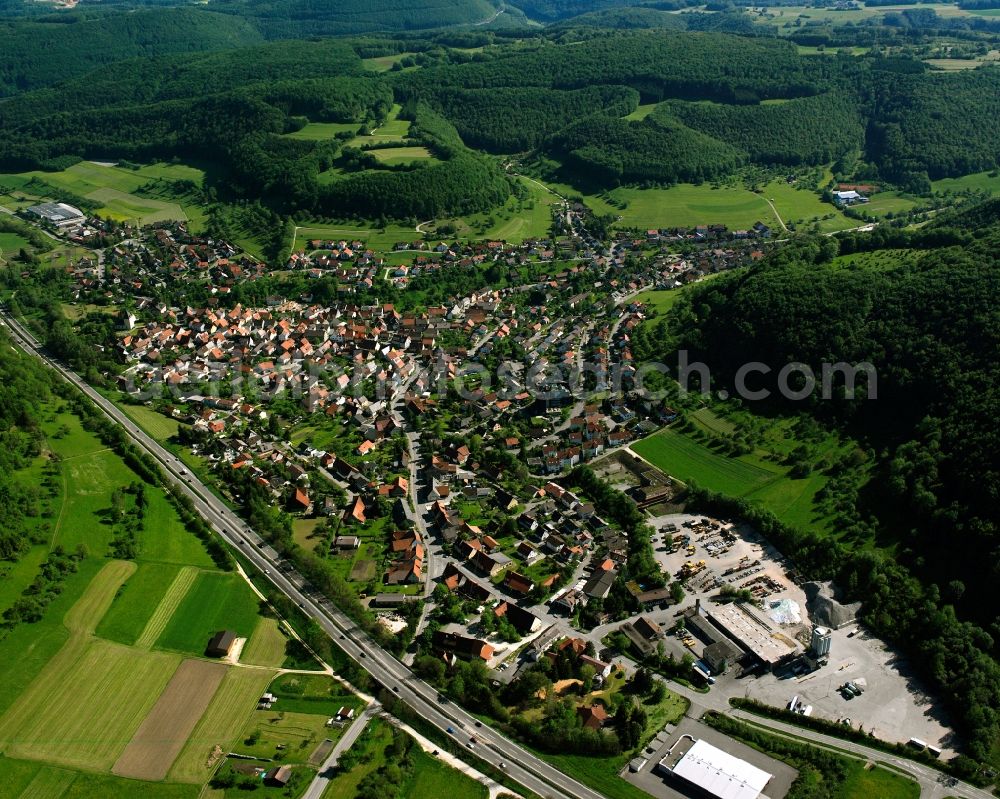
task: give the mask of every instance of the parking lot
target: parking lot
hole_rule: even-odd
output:
[[[860,725],[883,740],[904,742],[913,736],[941,748],[945,757],[953,755],[951,735],[940,703],[935,704],[912,675],[907,663],[890,650],[882,641],[861,631],[850,637],[850,633],[858,629],[855,624],[833,633],[829,664],[813,673],[785,679],[773,674],[739,682],[740,694],[776,706],[786,706],[794,696],[813,708],[812,716],[836,721],[847,719],[856,728]],[[865,689],[863,695],[847,700],[838,689],[847,682],[859,680]]]

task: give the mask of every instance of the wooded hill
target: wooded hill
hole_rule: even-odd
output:
[[[986,758],[1000,737],[1000,598],[995,589],[1000,577],[1000,439],[1000,386],[996,378],[1000,345],[1000,203],[996,199],[964,215],[951,216],[915,232],[898,230],[845,236],[840,249],[866,253],[847,262],[833,261],[838,245],[830,238],[791,245],[752,269],[705,283],[680,303],[642,346],[647,357],[662,358],[687,348],[689,360],[708,363],[717,388],[732,388],[736,371],[747,362],[763,362],[775,370],[753,384],[773,391],[770,412],[810,414],[859,441],[861,460],[870,459],[872,480],[853,497],[853,522],[838,525],[836,538],[809,538],[765,519],[782,550],[795,552],[796,566],[812,577],[833,578],[864,604],[864,619],[879,635],[903,645],[949,700],[975,757]],[[832,400],[789,401],[777,394],[774,376],[786,362],[806,363],[820,375],[822,362],[872,363],[877,371],[877,399],[869,400],[863,384],[853,402],[837,392]],[[832,477],[858,466],[834,463],[823,466]]]
[[[722,178],[745,164],[803,166],[827,164],[848,155],[868,180],[888,181],[914,191],[928,190],[930,180],[994,167],[1000,152],[1000,68],[948,73],[926,73],[921,62],[900,57],[800,56],[790,41],[714,33],[591,30],[590,37],[562,44],[559,31],[506,43],[502,37],[478,53],[447,49],[437,39],[283,42],[237,50],[121,62],[44,89],[23,93],[0,105],[0,169],[15,170],[66,166],[65,157],[140,160],[156,157],[210,157],[223,168],[212,178],[239,198],[266,200],[281,212],[303,210],[322,215],[340,213],[369,191],[380,197],[361,203],[356,212],[398,217],[422,216],[433,207],[461,213],[453,199],[473,193],[476,211],[507,195],[496,164],[467,148],[480,148],[494,155],[537,151],[562,164],[565,179],[595,189],[626,183],[661,184]],[[394,102],[443,117],[454,126],[448,146],[430,142],[443,164],[413,162],[388,166],[343,151],[349,136],[314,143],[279,139],[303,120],[378,124]],[[404,46],[417,49],[421,68],[380,74],[365,70],[358,53],[399,52]],[[660,105],[640,119],[625,118],[642,103]],[[417,196],[421,183],[451,200]],[[480,34],[455,35],[463,42],[491,39]]]

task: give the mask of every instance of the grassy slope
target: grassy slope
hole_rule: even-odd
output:
[[[693,481],[704,487],[735,497],[743,497],[760,503],[785,522],[799,528],[829,533],[832,519],[817,512],[813,500],[816,494],[826,483],[828,478],[820,472],[814,472],[805,478],[795,479],[788,476],[789,468],[774,462],[792,451],[799,443],[792,428],[792,420],[765,421],[765,432],[753,454],[735,458],[711,447],[713,437],[732,433],[732,424],[704,408],[692,415],[691,420],[703,436],[668,428],[632,445],[632,449],[662,470],[684,482]],[[816,456],[834,452],[843,446],[842,442],[830,437],[816,445]]]

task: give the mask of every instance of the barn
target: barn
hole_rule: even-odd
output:
[[[206,655],[210,657],[224,658],[230,654],[236,641],[236,633],[230,630],[224,630],[215,633],[209,641],[206,647]]]

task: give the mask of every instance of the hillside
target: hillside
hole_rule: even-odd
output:
[[[838,258],[830,241],[793,244],[754,269],[707,283],[677,305],[646,347],[651,358],[687,349],[690,360],[708,363],[716,388],[734,389],[735,372],[746,362],[771,364],[772,374],[755,378],[753,388],[768,388],[773,394],[764,407],[780,414],[804,412],[855,437],[874,460],[871,483],[851,498],[853,519],[831,540],[813,541],[786,531],[801,569],[839,582],[865,601],[866,620],[881,634],[900,642],[920,657],[962,717],[976,756],[984,757],[997,735],[1000,698],[995,637],[1000,606],[994,586],[1000,574],[1000,523],[996,499],[1000,492],[1000,437],[990,421],[1000,412],[1000,393],[994,369],[1000,354],[1000,249],[1000,202],[992,201],[965,215],[952,215],[921,231],[848,236]],[[775,376],[783,364],[801,361],[820,375],[823,362],[871,363],[877,371],[877,399],[868,400],[863,379],[856,400],[844,398],[841,385],[827,402],[814,395],[804,403],[780,399]],[[858,549],[875,544],[889,555],[885,560]],[[842,475],[843,464],[819,463],[814,467]]]
[[[249,19],[270,39],[367,33],[375,31],[414,31],[484,23],[493,17],[498,9],[497,4],[484,0],[405,0],[401,3],[384,0],[221,0],[213,4],[213,10]]]
[[[0,98],[77,77],[99,66],[138,57],[217,50],[248,46],[263,41],[263,37],[252,23],[237,17],[186,9],[141,10],[130,14],[98,14],[69,13],[47,16],[34,21],[14,21],[0,25]]]

